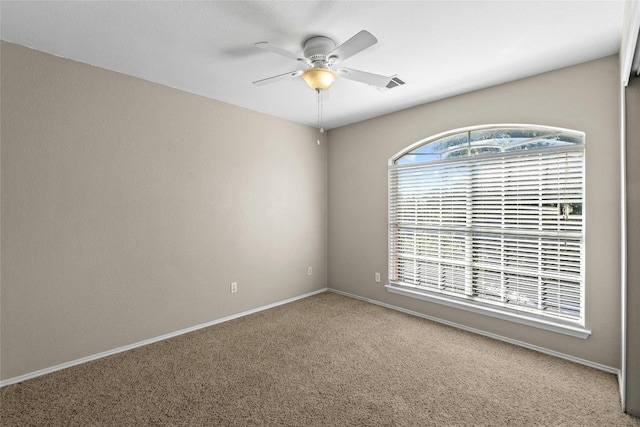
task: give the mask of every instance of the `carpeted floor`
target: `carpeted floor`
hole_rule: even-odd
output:
[[[0,425],[7,426],[333,426],[639,426],[639,422],[621,411],[617,380],[614,375],[329,292],[325,293],[150,345],[6,387],[1,389]]]

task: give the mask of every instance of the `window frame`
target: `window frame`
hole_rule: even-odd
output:
[[[585,327],[586,316],[584,264],[585,260],[585,205],[586,193],[584,184],[586,149],[586,136],[584,132],[563,128],[541,125],[508,123],[510,124],[493,124],[472,126],[445,131],[423,139],[412,144],[390,157],[388,163],[388,258],[389,266],[387,283],[384,288],[389,292],[423,300],[455,308],[576,337],[586,339],[592,332]],[[581,147],[582,154],[582,211],[580,269],[580,300],[581,316],[580,320],[556,318],[520,310],[516,307],[510,307],[488,304],[477,300],[472,297],[453,296],[433,290],[400,285],[392,281],[393,244],[392,203],[392,170],[415,167],[438,163],[437,160],[411,162],[407,164],[396,164],[399,159],[419,148],[459,134],[486,131],[502,128],[542,131],[552,133],[572,134],[580,137],[581,143],[575,145],[527,150],[527,153],[546,153],[556,151],[575,151],[577,146]],[[458,159],[460,163],[467,162],[481,164],[483,159],[502,156],[502,154],[485,154],[473,155],[469,154]]]

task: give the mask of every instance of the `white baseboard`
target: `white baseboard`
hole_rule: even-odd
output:
[[[328,287],[328,291],[367,302],[384,307],[422,318],[470,332],[485,336],[522,347],[560,358],[617,375],[619,380],[621,374],[620,370],[606,365],[569,355],[517,340],[495,334],[463,325],[452,322],[403,308],[342,291]]]
[[[239,313],[214,320],[170,333],[124,346],[57,365],[15,377],[0,381],[0,388],[64,369],[126,351],[191,332],[197,330],[262,311],[327,291],[329,288],[323,288],[318,290],[307,293]]]

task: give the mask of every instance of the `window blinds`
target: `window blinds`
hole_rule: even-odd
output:
[[[390,280],[392,284],[430,291],[493,305],[574,321],[582,321],[584,316],[582,267],[583,257],[583,144],[512,152],[404,165],[392,165],[389,170],[389,214]]]

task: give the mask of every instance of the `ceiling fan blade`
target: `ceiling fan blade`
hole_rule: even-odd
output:
[[[327,55],[329,58],[333,57],[337,58],[337,61],[342,61],[377,43],[377,39],[370,33],[368,31],[362,30],[347,41],[337,47]]]
[[[391,81],[391,77],[384,76],[367,72],[351,69],[345,68],[341,68],[337,70],[338,75],[347,79],[363,83],[380,88],[385,88]]]
[[[287,50],[271,44],[267,42],[259,42],[254,44],[257,47],[289,58],[296,60],[306,62],[306,59],[300,57],[294,53]]]
[[[294,77],[300,76],[303,72],[303,70],[294,70],[283,74],[274,76],[264,79],[253,82],[256,85],[261,86],[273,83],[279,81],[288,79]]]

